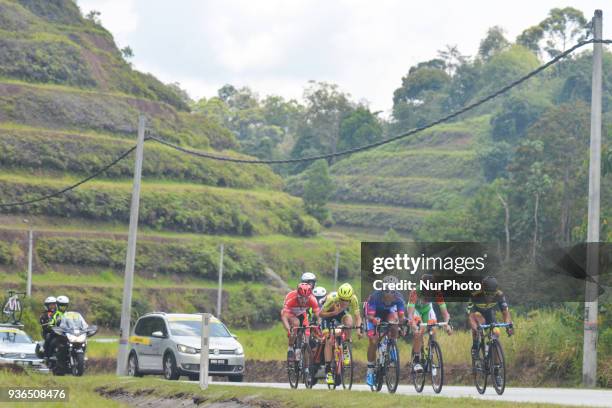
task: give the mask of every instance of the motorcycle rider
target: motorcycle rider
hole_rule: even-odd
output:
[[[52,354],[51,352],[55,347],[57,342],[56,337],[54,333],[51,328],[53,326],[59,326],[64,314],[67,310],[69,303],[69,297],[62,295],[57,297],[56,301],[57,307],[56,311],[53,314],[48,324],[48,326],[50,331],[48,343],[46,340],[44,347],[45,351],[45,355],[48,359]]]
[[[52,326],[50,323],[57,309],[57,299],[53,296],[48,296],[44,301],[45,311],[40,315],[39,320],[41,327],[41,334],[44,341],[43,348],[45,357],[48,357],[49,343],[52,337],[53,332],[51,328]]]

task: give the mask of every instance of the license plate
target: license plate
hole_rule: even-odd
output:
[[[209,360],[210,364],[221,365],[225,365],[227,364],[227,360],[223,359],[211,359]]]
[[[17,360],[13,362],[18,365],[28,366],[31,366],[32,364],[32,362],[31,361]]]

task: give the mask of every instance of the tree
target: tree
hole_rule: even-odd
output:
[[[297,130],[297,139],[291,153],[292,157],[303,157],[306,150],[317,152],[318,154],[335,153],[339,142],[340,125],[343,119],[354,109],[350,99],[350,95],[340,90],[337,85],[324,82],[310,81],[304,92],[304,97],[306,104],[303,118]],[[297,164],[292,171],[297,172],[304,170],[304,164]]]
[[[444,61],[447,71],[448,75],[453,75],[457,67],[464,64],[468,60],[467,56],[461,54],[459,50],[457,45],[446,45],[444,49],[438,51],[438,55],[440,59]]]
[[[495,26],[488,29],[486,37],[480,42],[479,49],[479,55],[483,60],[487,61],[494,55],[507,48],[510,44],[504,36],[504,31],[500,26]]]
[[[402,241],[400,236],[393,228],[389,228],[385,234],[383,238],[384,243],[385,242],[398,242]]]
[[[328,163],[324,160],[318,160],[309,167],[307,171],[303,199],[307,213],[315,217],[319,222],[324,223],[329,219],[329,210],[325,207],[333,191],[333,183],[329,174]]]
[[[382,126],[376,116],[365,106],[359,106],[342,121],[340,128],[339,142],[338,145],[339,150],[344,150],[360,146],[374,142],[381,139],[383,132]]]
[[[134,54],[132,49],[130,46],[126,46],[120,50],[121,53],[124,59],[126,60],[130,59],[134,57]]]
[[[85,18],[88,20],[92,21],[95,24],[100,25],[101,23],[100,19],[101,13],[100,11],[95,10],[91,10],[90,12],[86,14]]]
[[[516,38],[516,43],[534,52],[538,57],[540,54],[540,42],[544,37],[544,31],[541,26],[537,25],[538,26],[533,26],[526,29]]]
[[[539,24],[543,31],[546,41],[544,50],[552,57],[557,55],[566,50],[568,43],[573,43],[585,39],[588,31],[587,22],[582,12],[572,7],[567,7],[563,8],[554,8],[550,10],[548,17]]]

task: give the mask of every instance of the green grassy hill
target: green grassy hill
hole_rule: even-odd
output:
[[[455,197],[465,197],[475,190],[484,179],[476,155],[476,146],[489,127],[489,114],[439,126],[405,139],[368,151],[353,155],[334,164],[330,168],[335,187],[330,206],[334,220],[341,230],[346,227],[358,228],[363,231],[373,231],[378,238],[391,227],[409,237],[419,227],[425,218],[444,208],[447,202]],[[286,190],[296,195],[302,195],[305,180],[303,174],[288,179]]]
[[[0,0],[0,202],[22,201],[51,193],[71,184],[109,163],[135,143],[138,114],[145,114],[148,132],[182,145],[231,156],[244,157],[234,151],[238,146],[233,132],[190,111],[188,102],[175,87],[165,85],[151,75],[137,72],[123,58],[110,33],[94,21],[84,18],[72,0]],[[317,235],[321,226],[304,212],[302,200],[283,192],[283,180],[268,167],[242,165],[194,158],[150,141],[145,146],[138,251],[136,265],[135,312],[141,313],[154,309],[193,311],[200,310],[214,311],[219,243],[225,243],[226,294],[229,298],[226,320],[244,326],[276,320],[282,294],[268,289],[266,270],[270,270],[292,283],[306,269],[331,276],[337,246],[342,253],[341,277],[356,275],[359,265],[358,243],[338,234],[328,238]],[[132,155],[95,180],[57,198],[25,207],[9,207],[0,209],[0,275],[7,286],[23,285],[27,249],[24,231],[32,226],[35,231],[34,295],[36,308],[46,295],[64,292],[97,323],[110,328],[118,325],[134,160]],[[254,309],[247,317],[244,309]]]

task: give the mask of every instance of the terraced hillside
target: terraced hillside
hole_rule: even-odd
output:
[[[446,203],[454,197],[468,196],[483,179],[480,167],[476,161],[476,145],[486,132],[489,125],[489,115],[484,115],[445,125],[441,125],[422,133],[336,162],[330,169],[335,186],[335,190],[330,205],[334,220],[341,230],[347,227],[356,230],[358,236],[369,233],[379,237],[391,227],[409,237],[426,217],[444,208]],[[302,195],[304,176],[289,178],[286,189],[293,194]]]
[[[0,0],[0,203],[28,200],[59,190],[106,165],[134,144],[139,113],[146,115],[148,132],[185,146],[236,156],[237,141],[229,130],[189,111],[189,106],[178,90],[134,69],[123,59],[110,33],[94,21],[83,18],[73,0]],[[271,271],[289,282],[305,270],[331,274],[337,246],[342,250],[341,276],[349,276],[358,270],[358,244],[335,233],[330,239],[318,236],[320,225],[304,212],[302,200],[282,191],[283,181],[268,167],[223,163],[187,156],[149,140],[145,146],[137,266],[137,311],[155,308],[190,311],[213,308],[219,243],[225,243],[226,296],[234,296],[227,318],[240,324],[263,323],[278,311],[278,296],[267,289]],[[91,313],[95,322],[104,326],[117,326],[134,163],[132,155],[98,178],[60,197],[26,206],[0,208],[0,281],[11,286],[22,284],[26,250],[25,230],[35,229],[34,294],[39,297],[61,289],[74,296],[75,305]],[[251,304],[252,316],[245,316],[245,302]]]

